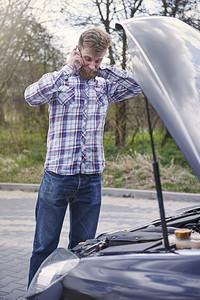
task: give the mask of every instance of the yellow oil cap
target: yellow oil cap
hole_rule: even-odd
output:
[[[178,229],[174,231],[176,237],[181,238],[189,238],[191,234],[191,230],[189,229]]]

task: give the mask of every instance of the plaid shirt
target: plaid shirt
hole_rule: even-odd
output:
[[[47,142],[47,152],[45,164],[45,170],[51,171],[63,175],[72,175],[80,173],[85,174],[90,174],[101,173],[105,167],[105,163],[103,147],[103,133],[106,115],[110,104],[130,97],[141,93],[141,89],[135,82],[124,70],[118,70],[115,66],[99,69],[98,76],[89,80],[85,80],[80,77],[78,73],[74,74],[71,66],[67,65],[60,70],[61,71],[46,74],[37,82],[26,88],[25,95],[26,101],[32,106],[38,106],[48,102],[49,108],[49,128]]]

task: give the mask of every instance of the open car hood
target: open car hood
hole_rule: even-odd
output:
[[[183,22],[175,18],[165,17],[144,17],[125,20],[115,26],[119,28],[122,27],[125,31],[128,41],[128,46],[132,59],[133,70],[132,71],[134,80],[141,86],[144,93],[158,114],[176,143],[184,155],[196,176],[200,179],[200,32]]]

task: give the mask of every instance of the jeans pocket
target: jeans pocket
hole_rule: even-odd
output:
[[[63,207],[67,206],[68,203],[75,193],[75,189],[74,188],[67,185],[67,179],[66,181],[67,176],[57,174],[49,171],[45,171],[44,174],[40,188],[40,196],[42,197],[43,201],[47,204],[52,206]]]
[[[61,175],[51,171],[45,171],[45,173],[49,174],[49,175],[54,177],[57,178],[62,178],[66,175]]]

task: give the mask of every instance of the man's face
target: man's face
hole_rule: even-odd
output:
[[[81,49],[80,53],[83,60],[84,64],[79,70],[79,75],[85,79],[89,79],[88,80],[96,76],[99,68],[104,57],[106,53],[106,50],[102,52],[97,54],[93,52],[91,48],[86,47],[82,49]]]

